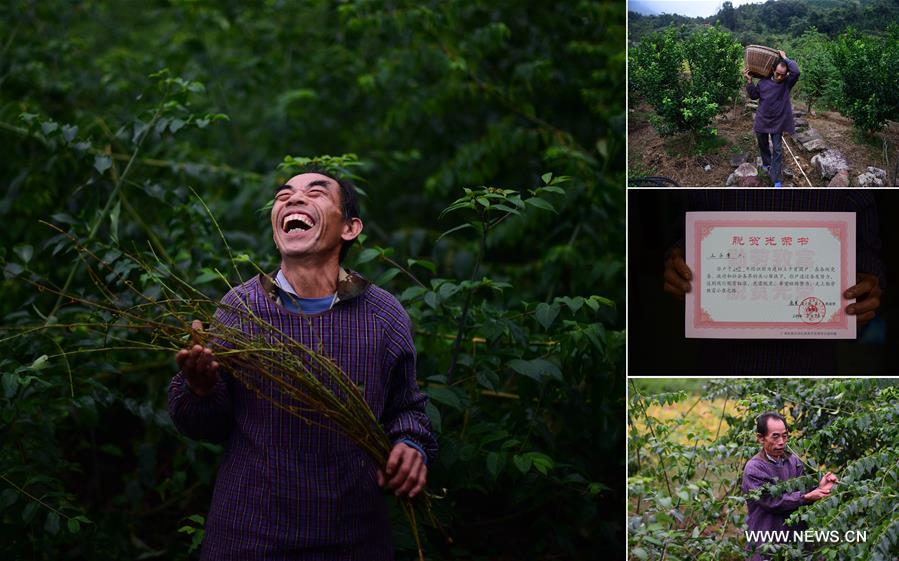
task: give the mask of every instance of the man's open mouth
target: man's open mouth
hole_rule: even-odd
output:
[[[308,230],[314,226],[315,224],[314,220],[309,216],[305,214],[293,213],[284,217],[282,221],[282,230],[286,233],[291,233]]]

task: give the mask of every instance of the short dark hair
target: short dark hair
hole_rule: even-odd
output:
[[[299,170],[295,175],[309,173],[314,173],[328,177],[338,183],[340,189],[341,209],[344,220],[348,222],[354,218],[361,218],[358,195],[354,182],[350,179],[330,169],[317,166],[306,166]],[[344,241],[340,249],[339,261],[342,262],[356,240]]]
[[[787,427],[786,418],[782,415],[774,411],[768,411],[758,416],[756,422],[756,433],[764,437],[768,432],[768,420],[772,418],[783,422],[785,427]]]
[[[779,58],[774,62],[774,63],[771,70],[771,75],[773,75],[775,70],[776,70],[779,65],[783,64],[788,72],[789,70],[789,65],[787,64],[785,59]]]

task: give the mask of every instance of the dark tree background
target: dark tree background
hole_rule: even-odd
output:
[[[442,450],[430,473],[437,514],[454,544],[426,523],[427,556],[436,559],[589,559],[601,546],[613,556],[623,554],[623,503],[624,93],[624,3],[599,1],[543,2],[237,2],[7,1],[0,9],[0,194],[2,282],[0,508],[0,550],[4,559],[191,558],[196,552],[221,447],[183,439],[174,429],[165,408],[167,383],[175,370],[172,354],[107,349],[104,335],[76,324],[99,317],[96,312],[35,288],[33,281],[96,301],[101,297],[69,239],[43,222],[53,224],[110,263],[117,273],[98,280],[116,290],[119,276],[150,285],[121,253],[150,255],[216,298],[228,289],[213,271],[231,271],[228,256],[196,193],[209,207],[234,251],[272,271],[277,263],[266,209],[275,188],[307,159],[352,172],[363,192],[364,239],[345,262],[400,296],[415,324],[420,384],[431,397],[430,413]],[[411,554],[409,533],[398,516],[396,541],[401,559]],[[441,218],[441,211],[461,197],[463,206]]]

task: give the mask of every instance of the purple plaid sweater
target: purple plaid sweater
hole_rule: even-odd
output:
[[[765,493],[759,500],[747,500],[748,513],[747,524],[748,531],[779,531],[799,529],[785,525],[785,520],[797,509],[806,503],[803,497],[805,491],[794,491],[775,498]],[[762,451],[747,462],[744,471],[741,488],[745,494],[766,484],[789,480],[803,475],[804,469],[798,458],[791,454],[786,456],[778,463],[771,462]],[[754,543],[747,543],[747,550],[754,552],[750,561],[759,561],[766,558],[754,551]]]
[[[188,437],[226,443],[216,481],[201,554],[201,560],[273,560],[296,561],[393,560],[391,533],[383,491],[376,485],[376,464],[343,435],[306,422],[265,401],[225,371],[211,394],[202,398],[192,394],[180,372],[172,379],[169,390],[169,411],[178,429]],[[229,326],[241,325],[246,332],[254,329],[233,311],[247,305],[262,320],[335,361],[364,391],[366,400],[393,442],[405,440],[418,445],[430,459],[436,452],[436,442],[424,410],[427,398],[417,387],[415,365],[416,357],[408,314],[393,296],[355,274],[342,271],[338,289],[338,303],[330,310],[314,315],[295,314],[282,306],[271,278],[260,275],[226,293],[215,319]],[[265,393],[274,392],[271,382],[261,377],[255,385]]]

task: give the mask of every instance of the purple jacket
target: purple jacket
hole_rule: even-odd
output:
[[[747,500],[748,513],[747,522],[747,531],[779,531],[799,529],[785,524],[785,520],[800,506],[807,504],[803,498],[805,491],[795,491],[776,497],[764,493],[759,500]],[[777,483],[804,475],[804,467],[797,457],[791,454],[784,457],[779,464],[772,463],[762,451],[747,462],[744,471],[741,488],[744,493],[771,483]],[[763,559],[758,553],[754,553],[751,560],[756,561]],[[747,543],[747,550],[754,550],[752,543]]]
[[[385,495],[375,482],[376,464],[350,440],[339,433],[307,423],[260,398],[233,377],[224,372],[211,395],[201,398],[190,392],[180,372],[172,380],[169,391],[169,411],[178,429],[188,437],[225,442],[225,451],[218,472],[206,526],[201,559],[219,561],[242,560],[327,561],[357,560],[388,561],[394,559]],[[430,459],[436,454],[436,442],[424,410],[427,398],[417,387],[415,364],[416,356],[408,314],[391,294],[353,274],[342,273],[337,304],[330,310],[314,315],[293,314],[280,305],[274,285],[268,277],[258,276],[228,292],[216,314],[217,320],[229,326],[239,325],[242,319],[232,310],[247,304],[261,319],[334,360],[364,391],[366,400],[394,443],[403,439],[419,446]],[[263,392],[277,394],[271,382],[261,377],[258,383]],[[242,328],[252,332],[252,322]]]
[[[789,73],[783,81],[779,83],[774,81],[771,77],[759,80],[757,84],[749,83],[746,87],[749,97],[754,100],[760,100],[754,123],[754,132],[759,133],[780,133],[784,132],[795,133],[792,108],[789,94],[799,78],[800,70],[794,61],[786,59]]]

